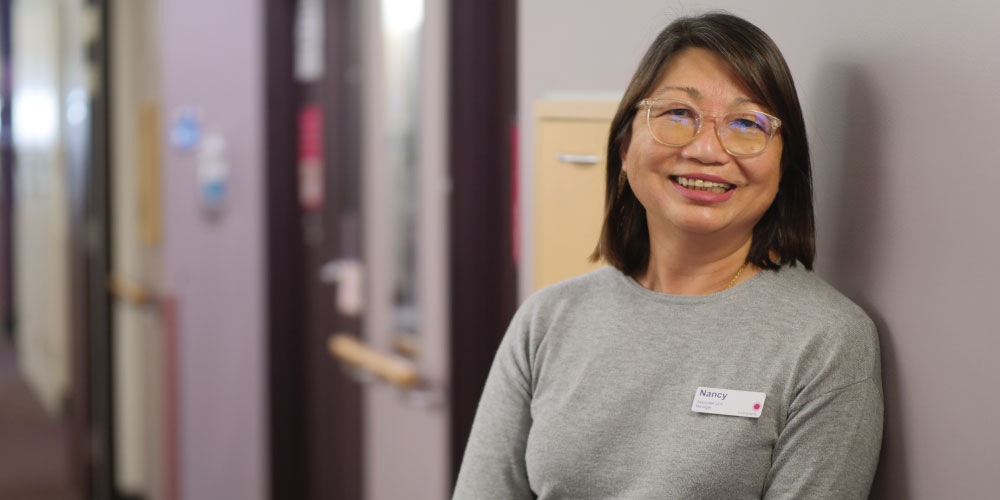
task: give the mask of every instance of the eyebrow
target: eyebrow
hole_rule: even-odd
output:
[[[661,94],[666,91],[671,90],[675,90],[684,92],[690,95],[696,99],[700,99],[702,95],[698,90],[692,87],[676,86],[669,86],[661,89],[657,94]]]
[[[757,105],[762,107],[765,105],[761,101],[752,98],[746,97],[740,97],[736,99],[730,104],[734,106],[748,103]]]
[[[703,96],[700,91],[692,87],[682,86],[669,86],[661,89],[657,93],[658,97],[663,97],[661,94],[666,91],[672,90],[685,92],[695,99],[699,99]],[[729,106],[736,106],[744,104],[753,104],[764,107],[764,105],[761,101],[748,97],[738,97],[731,102]]]

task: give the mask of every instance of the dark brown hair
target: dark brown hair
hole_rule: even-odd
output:
[[[649,262],[650,244],[645,209],[639,202],[621,172],[621,156],[631,139],[631,128],[638,102],[649,95],[669,59],[683,49],[690,47],[705,48],[717,54],[730,64],[751,93],[781,119],[783,146],[780,183],[776,198],[755,226],[747,262],[765,269],[776,269],[783,265],[799,262],[811,270],[815,252],[811,167],[804,121],[793,80],[784,58],[770,37],[750,22],[727,13],[713,12],[701,16],[680,18],[672,22],[661,32],[645,54],[622,99],[612,123],[608,142],[605,215],[601,236],[591,259],[604,259],[627,275],[633,276],[644,271]]]

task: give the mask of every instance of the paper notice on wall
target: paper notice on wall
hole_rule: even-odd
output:
[[[300,0],[297,8],[295,26],[295,53],[294,68],[296,80],[303,83],[317,82],[321,79],[325,71],[325,60],[324,43],[325,39],[324,0]]]
[[[299,152],[298,157],[299,179],[299,195],[301,207],[307,211],[316,211],[322,208],[324,201],[325,188],[323,162],[323,129],[322,110],[319,105],[307,105],[301,109],[299,116]]]

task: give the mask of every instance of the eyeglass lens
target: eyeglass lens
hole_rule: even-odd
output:
[[[759,112],[745,111],[728,113],[718,120],[717,127],[722,144],[731,153],[739,155],[760,154],[766,147],[774,129],[771,117]],[[649,122],[652,133],[657,140],[668,145],[677,146],[685,145],[693,139],[698,130],[701,116],[697,110],[682,102],[670,101],[653,104],[649,111]]]

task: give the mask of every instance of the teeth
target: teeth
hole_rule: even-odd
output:
[[[708,181],[701,179],[694,179],[678,176],[676,178],[678,183],[687,188],[692,189],[707,191],[718,194],[724,193],[726,191],[731,188],[731,184]]]

